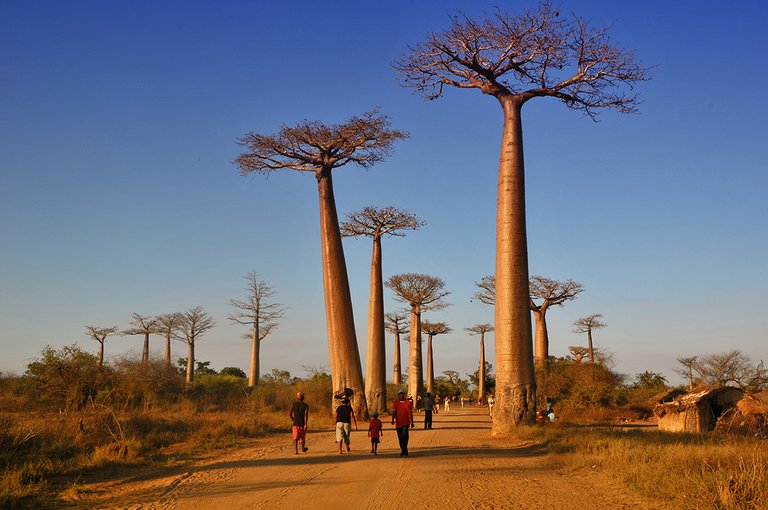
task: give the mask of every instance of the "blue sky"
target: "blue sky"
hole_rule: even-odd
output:
[[[348,166],[334,173],[338,213],[391,204],[408,209],[428,223],[421,231],[384,241],[384,273],[423,272],[444,278],[452,307],[426,317],[447,322],[455,332],[435,339],[436,370],[475,371],[478,342],[463,329],[493,319],[492,308],[470,300],[477,280],[493,272],[496,178],[501,122],[499,104],[476,91],[452,91],[430,103],[401,88],[388,64],[428,32],[441,30],[458,8],[471,15],[499,7],[513,9],[531,2],[292,2],[62,2],[5,0],[0,9],[0,371],[20,373],[46,347],[75,343],[96,353],[98,345],[85,334],[85,325],[127,327],[132,313],[152,315],[202,306],[216,318],[217,327],[199,341],[196,355],[218,369],[231,365],[247,369],[248,342],[240,338],[243,329],[226,321],[230,298],[244,298],[246,272],[255,271],[274,286],[287,315],[262,347],[262,370],[281,368],[301,377],[305,367],[328,367],[320,259],[317,190],[313,176],[296,172],[242,178],[230,161],[238,154],[237,138],[249,131],[269,133],[307,118],[335,123],[377,107],[410,136],[387,161],[368,170]],[[548,313],[552,355],[562,356],[585,340],[571,331],[574,319],[601,312],[608,327],[595,333],[596,345],[613,353],[617,370],[630,376],[646,370],[661,372],[678,384],[676,357],[740,349],[756,361],[768,359],[768,268],[768,178],[765,161],[768,109],[760,91],[768,76],[762,61],[768,49],[763,23],[768,5],[752,0],[730,5],[712,1],[559,2],[561,10],[613,24],[613,40],[636,51],[645,65],[655,65],[651,80],[637,86],[643,101],[638,116],[605,111],[597,123],[553,100],[537,99],[524,107],[530,273],[582,282],[586,289],[579,299]],[[345,240],[360,347],[365,350],[370,241],[364,239]],[[141,351],[141,337],[109,337],[107,356]],[[159,353],[163,341],[157,336],[152,349]],[[401,307],[386,295],[388,310]],[[186,355],[178,342],[173,355]],[[492,336],[487,353],[493,363]]]

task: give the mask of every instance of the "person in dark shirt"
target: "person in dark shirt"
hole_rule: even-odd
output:
[[[352,408],[349,404],[349,398],[342,398],[342,405],[336,408],[336,441],[339,445],[339,454],[342,454],[342,443],[346,443],[346,449],[347,453],[350,453],[350,446],[351,424],[354,421],[355,430],[358,430],[356,419]]]
[[[298,444],[301,443],[302,452],[307,452],[306,441],[306,433],[308,421],[309,406],[304,401],[304,393],[300,391],[297,395],[297,399],[293,404],[290,413],[290,417],[293,423],[292,434],[295,450],[295,454],[298,454]]]

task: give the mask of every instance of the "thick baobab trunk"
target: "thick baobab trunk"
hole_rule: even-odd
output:
[[[395,332],[394,361],[394,366],[393,383],[397,386],[402,385],[401,366],[400,336],[400,334]]]
[[[386,386],[386,364],[384,310],[381,237],[375,236],[373,240],[373,249],[370,279],[369,314],[365,384],[366,388],[366,396],[369,412],[377,411],[382,414],[387,409]]]
[[[588,354],[590,361],[594,363],[595,361],[594,353],[592,336],[591,329],[588,329],[587,333],[588,339]]]
[[[104,350],[104,344],[103,342],[99,342],[100,346],[99,351],[99,358],[98,360],[99,368],[103,368]]]
[[[408,394],[415,399],[424,393],[423,372],[421,341],[421,312],[419,308],[411,306],[410,336],[410,356],[408,376]]]
[[[190,385],[193,381],[194,375],[194,365],[195,361],[194,348],[194,341],[188,341],[188,355],[186,371],[186,383]]]
[[[536,364],[540,364],[545,367],[549,356],[548,351],[548,334],[544,310],[533,311],[535,319],[534,359]]]
[[[521,112],[522,100],[514,96],[499,96],[504,115],[504,128],[499,166],[497,214],[495,322],[497,367],[495,399],[496,404],[493,415],[493,433],[511,432],[517,425],[534,422],[535,416],[536,388],[532,348],[526,226],[523,146]]]
[[[433,351],[432,342],[433,336],[428,334],[427,359],[427,370],[426,391],[433,395],[434,395],[434,368]]]
[[[260,377],[259,356],[260,345],[259,330],[259,322],[257,319],[253,325],[252,334],[252,340],[250,364],[248,383],[249,387],[253,387],[257,385]]]
[[[167,369],[170,369],[171,365],[171,335],[167,333],[166,337],[165,360],[165,365]]]
[[[359,351],[356,337],[351,297],[334,196],[330,169],[324,169],[316,174],[319,195],[323,277],[331,374],[334,394],[339,394],[346,388],[352,389],[354,393],[351,403],[356,416],[367,421],[369,417],[365,395]]]
[[[478,401],[482,404],[486,399],[485,376],[485,358],[484,337],[484,333],[481,333],[480,342],[480,358],[478,376]]]
[[[147,364],[149,360],[149,340],[150,334],[145,332],[144,337],[143,349],[142,358],[142,362],[143,364]]]

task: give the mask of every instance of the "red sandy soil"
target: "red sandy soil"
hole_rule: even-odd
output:
[[[351,454],[339,455],[332,430],[309,431],[307,439],[308,452],[295,455],[289,433],[259,439],[249,446],[219,454],[212,458],[172,467],[137,468],[126,475],[96,482],[82,482],[78,487],[79,498],[72,506],[83,508],[145,510],[162,509],[204,510],[209,509],[284,509],[339,510],[391,508],[400,509],[633,509],[661,508],[657,502],[649,502],[595,468],[568,468],[559,456],[549,453],[539,445],[490,435],[490,417],[485,408],[455,406],[452,410],[435,415],[433,429],[425,431],[418,421],[410,436],[410,456],[401,459],[395,431],[386,419],[378,456],[371,455],[367,426],[352,434]]]

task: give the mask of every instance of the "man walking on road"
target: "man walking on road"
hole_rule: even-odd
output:
[[[391,423],[395,425],[401,451],[400,457],[408,457],[409,425],[412,429],[414,425],[412,410],[410,405],[405,398],[405,393],[402,389],[398,391],[398,400],[394,401],[393,408],[392,419]]]
[[[293,423],[292,431],[295,450],[295,454],[298,454],[298,443],[301,442],[302,451],[305,452],[309,449],[305,446],[306,438],[306,431],[308,420],[308,413],[309,406],[304,401],[304,393],[300,391],[297,395],[297,399],[293,404],[290,413],[290,417]]]
[[[422,399],[425,414],[424,421],[424,429],[432,429],[432,417],[434,404],[434,400],[430,392],[427,392],[423,400]]]

